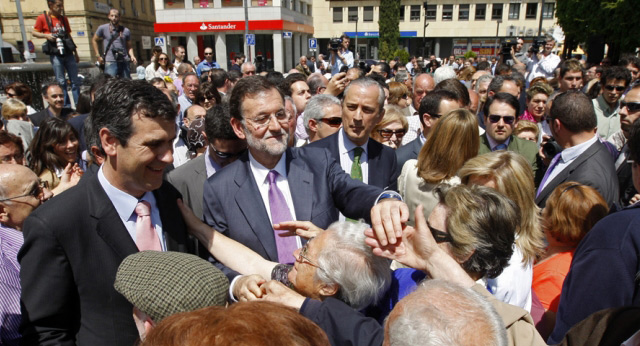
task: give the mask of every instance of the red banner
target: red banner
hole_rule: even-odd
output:
[[[210,32],[233,31],[245,31],[245,21],[227,21],[225,22],[189,22],[167,23],[154,23],[154,32],[159,33],[184,32]],[[313,27],[308,25],[294,23],[282,20],[253,20],[249,22],[249,30],[289,30],[309,33],[313,34]]]

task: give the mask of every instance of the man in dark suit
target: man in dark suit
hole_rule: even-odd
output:
[[[569,91],[557,96],[553,102],[548,120],[552,134],[557,143],[563,150],[552,159],[539,187],[537,192],[536,203],[539,207],[544,207],[547,199],[556,186],[566,181],[575,181],[595,188],[611,206],[618,201],[619,189],[613,159],[606,147],[601,143],[595,131],[597,124],[595,112],[591,101],[585,94],[575,91]]]
[[[39,127],[42,121],[49,117],[57,117],[66,120],[69,114],[73,113],[73,109],[64,107],[64,94],[62,88],[56,83],[47,83],[42,88],[42,96],[48,104],[48,107],[38,112],[28,115],[34,126]]]
[[[227,105],[218,105],[207,111],[205,118],[205,134],[208,141],[207,149],[204,154],[193,159],[169,173],[166,179],[182,194],[184,203],[191,208],[195,215],[202,219],[203,186],[206,179],[237,159],[242,154],[246,151],[246,141],[238,138],[231,127],[229,110]]]
[[[422,98],[418,111],[420,115],[420,121],[422,125],[423,131],[417,138],[396,150],[397,162],[400,172],[406,161],[413,159],[417,159],[418,155],[428,136],[430,131],[435,125],[440,117],[452,110],[457,109],[462,107],[460,102],[457,98],[456,94],[448,90],[441,89],[430,92],[428,95]]]
[[[365,183],[385,189],[397,190],[397,178],[400,172],[395,157],[394,150],[370,138],[371,132],[384,116],[384,106],[385,94],[381,86],[371,78],[361,78],[351,82],[345,90],[342,105],[342,121],[343,127],[336,133],[324,139],[308,144],[312,147],[328,149],[334,159],[338,162],[345,172],[352,173],[357,160],[361,171],[361,180]],[[355,154],[357,150],[361,151],[360,155]]]
[[[140,250],[152,250],[190,252],[194,250],[187,240],[184,222],[175,204],[179,194],[170,184],[163,182],[163,169],[172,162],[172,143],[175,136],[175,110],[163,93],[146,82],[123,79],[112,79],[97,91],[91,117],[93,130],[99,137],[106,160],[98,172],[41,207],[26,220],[24,227],[25,242],[18,256],[21,266],[23,324],[21,329],[24,344],[55,345],[132,345],[138,336],[132,313],[132,305],[114,289],[113,284],[118,266],[125,257]]]
[[[364,184],[348,177],[326,149],[306,146],[302,148],[287,148],[289,132],[289,115],[285,112],[283,96],[276,86],[263,77],[254,76],[241,79],[231,93],[230,102],[231,124],[237,136],[248,141],[248,152],[239,159],[208,179],[204,186],[204,197],[203,210],[205,222],[231,238],[240,242],[265,258],[282,263],[294,262],[293,251],[303,243],[296,237],[283,237],[271,226],[280,222],[295,220],[307,220],[324,229],[338,218],[338,210],[352,218],[369,218],[370,211],[377,198],[383,199],[380,213],[371,215],[372,219],[379,221],[381,217],[399,222],[407,219],[408,209],[399,209],[402,203],[389,201],[389,195],[380,188]],[[219,263],[218,267],[231,279],[239,274]],[[250,280],[251,276],[232,281],[232,291],[236,294],[235,287],[241,287],[245,279]],[[386,212],[397,210],[399,214]]]
[[[517,123],[518,115],[520,111],[520,107],[518,99],[512,95],[507,93],[497,93],[487,98],[484,108],[486,131],[481,137],[478,155],[480,155],[498,150],[506,150],[514,152],[524,156],[531,165],[535,177],[538,170],[537,161],[538,148],[536,144],[530,141],[523,140],[513,135],[513,131]]]

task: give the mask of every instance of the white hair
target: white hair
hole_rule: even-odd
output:
[[[437,68],[434,73],[434,81],[436,85],[442,81],[444,80],[451,79],[456,79],[457,77],[455,70],[450,66],[442,66],[438,68]]]
[[[328,284],[337,284],[339,288],[337,297],[355,309],[360,310],[373,303],[377,302],[382,295],[387,291],[391,281],[391,271],[387,260],[374,255],[370,247],[366,245],[364,232],[369,226],[362,222],[338,221],[329,226],[326,232],[331,232],[324,247],[320,252],[317,259],[318,265],[323,270],[316,270],[315,279]]]
[[[367,89],[373,86],[377,86],[379,91],[378,98],[378,103],[380,112],[383,108],[385,103],[386,96],[383,87],[375,80],[369,77],[363,77],[356,79],[349,83],[349,85],[345,88],[344,92],[345,98],[350,88],[358,86]]]
[[[324,94],[319,94],[310,98],[306,106],[303,115],[303,122],[307,133],[310,129],[308,124],[310,119],[314,119],[318,120],[323,118],[325,116],[324,111],[328,106],[335,105],[341,107],[340,100],[336,97],[332,95]]]
[[[506,346],[508,341],[504,323],[491,304],[484,297],[470,289],[443,280],[427,279],[415,291],[401,301],[401,314],[393,320],[387,319],[389,344],[393,346],[432,345],[460,345],[468,343],[471,338],[477,345]]]

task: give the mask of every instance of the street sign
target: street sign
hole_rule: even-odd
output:
[[[310,38],[309,41],[309,47],[310,51],[312,48],[313,50],[317,49],[317,39],[313,38]]]
[[[246,44],[249,46],[255,46],[255,35],[253,34],[246,34],[245,36]]]
[[[141,36],[142,45],[143,49],[151,49],[151,37],[149,36]]]
[[[283,32],[283,38],[287,39],[291,39],[292,37],[292,32],[285,32],[287,31]]]
[[[165,37],[156,37],[154,38],[155,46],[164,46],[165,43],[164,38]]]

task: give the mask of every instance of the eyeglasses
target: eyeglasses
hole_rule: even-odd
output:
[[[629,102],[621,101],[620,104],[620,109],[621,109],[625,107],[627,108],[629,112],[633,112],[640,111],[640,102]]]
[[[221,159],[229,159],[241,156],[246,150],[247,149],[244,149],[238,152],[234,153],[223,152],[219,151],[212,145],[211,144],[211,149],[214,153],[215,155]]]
[[[621,92],[625,90],[627,88],[624,86],[606,85],[605,88],[606,90],[611,91],[615,90],[619,92]]]
[[[9,163],[13,160],[16,162],[20,163],[23,161],[24,157],[24,155],[19,153],[11,155],[8,155],[0,157],[0,161],[4,163]]]
[[[404,129],[398,130],[383,129],[379,129],[378,132],[381,137],[385,139],[389,139],[394,135],[396,135],[396,138],[400,139],[404,136],[406,132]]]
[[[43,190],[49,188],[49,185],[47,181],[38,181],[38,183],[33,186],[32,190],[25,194],[17,196],[1,199],[0,198],[0,202],[2,202],[28,196],[31,196],[35,198],[40,199],[41,195],[43,194]]]
[[[265,127],[269,125],[272,117],[273,117],[281,124],[286,124],[289,119],[289,115],[283,110],[279,112],[271,115],[265,115],[257,117],[253,119],[246,119],[253,124],[256,129]]]
[[[315,238],[310,238],[307,242],[300,250],[296,259],[301,263],[305,263],[305,262],[310,265],[324,271],[325,270],[312,261],[307,257],[308,247],[309,243]]]
[[[439,230],[432,227],[428,221],[427,220],[427,225],[431,232],[436,242],[436,243],[451,242],[453,241],[450,234]]]
[[[505,124],[510,125],[514,123],[515,121],[515,117],[513,116],[507,116],[493,115],[489,115],[489,121],[492,123],[498,123],[501,119],[503,120]]]
[[[322,122],[332,127],[338,128],[339,127],[342,125],[342,118],[340,117],[333,117],[329,118],[324,118],[318,119]]]

